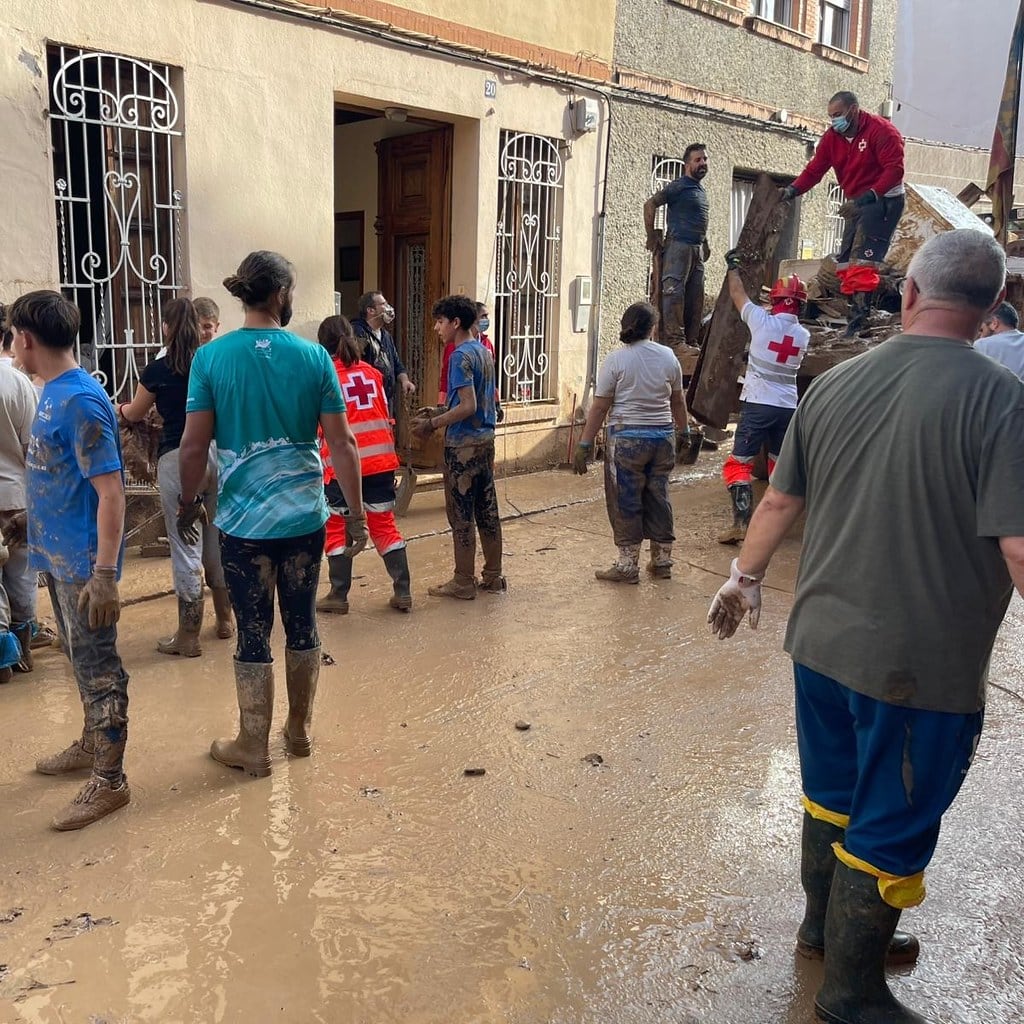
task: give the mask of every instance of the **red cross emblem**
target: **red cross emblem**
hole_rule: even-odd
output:
[[[347,404],[353,404],[358,410],[366,410],[373,407],[374,400],[377,396],[377,388],[375,380],[366,378],[360,370],[351,374],[348,379],[342,386],[342,391]]]
[[[773,341],[767,344],[767,348],[776,353],[776,361],[779,363],[786,363],[791,356],[799,355],[801,348],[794,344],[794,337],[786,335],[781,342]]]

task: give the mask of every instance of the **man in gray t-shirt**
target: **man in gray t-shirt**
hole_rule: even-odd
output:
[[[1015,376],[972,349],[970,340],[1002,294],[1006,256],[992,237],[963,229],[936,236],[920,249],[909,268],[903,296],[903,334],[822,376],[808,392],[791,423],[770,487],[751,523],[744,547],[708,613],[713,632],[729,637],[747,613],[755,626],[760,610],[760,581],[775,550],[805,508],[807,514],[799,576],[785,643],[795,665],[797,729],[805,807],[801,872],[808,905],[798,936],[798,951],[825,957],[824,983],[815,1003],[823,1020],[910,1024],[923,1020],[893,999],[884,979],[884,962],[911,962],[919,951],[914,937],[895,931],[901,909],[918,905],[925,896],[923,873],[934,852],[942,816],[958,793],[980,737],[989,657],[1014,586],[1024,592],[1024,386]]]
[[[979,337],[974,346],[976,350],[993,359],[1009,369],[1019,378],[1024,379],[1024,334],[1019,329],[1019,313],[1009,302],[1004,301],[998,305],[982,324]]]

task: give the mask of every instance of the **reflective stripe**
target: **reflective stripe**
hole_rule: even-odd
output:
[[[373,419],[358,421],[350,421],[350,425],[354,434],[358,435],[374,431],[390,431],[390,426],[388,421],[377,418]]]
[[[394,501],[379,503],[371,503],[363,502],[363,509],[368,512],[384,513],[395,510],[396,502]]]
[[[359,448],[360,457],[363,459],[374,456],[391,454],[395,452],[394,444],[389,443],[381,443],[383,444],[369,445]]]
[[[789,385],[796,383],[799,367],[788,368],[781,364],[774,365],[762,361],[751,355],[748,360],[749,366],[753,367],[757,375],[762,378],[777,383]]]

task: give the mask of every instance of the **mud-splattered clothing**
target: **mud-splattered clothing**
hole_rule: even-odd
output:
[[[797,733],[803,791],[813,816],[821,817],[823,810],[844,820],[844,852],[890,875],[909,880],[925,870],[936,848],[942,816],[958,794],[971,763],[982,731],[983,711],[962,715],[900,707],[864,696],[827,677],[796,663],[795,672]]]
[[[616,547],[640,545],[645,538],[661,544],[671,544],[674,540],[674,516],[668,493],[668,480],[674,465],[673,427],[659,429],[609,430],[605,463],[605,487],[606,505]]]
[[[56,581],[85,583],[89,578],[96,559],[98,497],[89,479],[108,473],[123,472],[119,430],[113,406],[98,382],[81,368],[74,368],[49,381],[44,387],[33,427],[26,462],[30,567],[35,571],[48,572]],[[123,541],[118,557],[118,576],[123,556]]]
[[[494,479],[494,440],[486,440],[457,447],[445,445],[444,454],[444,470],[446,513],[452,530],[456,578],[466,582],[475,579],[476,534],[479,533],[484,562],[481,575],[484,582],[500,580],[502,573],[502,532]]]
[[[0,360],[0,510],[20,510],[26,508],[26,467],[25,450],[30,441],[32,428],[38,404],[36,392],[27,376],[14,368],[10,360]]]
[[[79,611],[79,601],[86,582],[61,581],[46,573],[44,577],[48,587],[59,639],[63,650],[70,660],[84,710],[84,727],[105,750],[114,751],[115,755],[93,770],[113,781],[119,780],[128,719],[128,677],[116,649],[117,633],[116,626],[91,629],[88,622],[88,611]]]
[[[476,409],[472,416],[446,426],[445,446],[459,446],[466,443],[476,443],[489,440],[493,441],[496,423],[496,408],[493,357],[479,341],[471,340],[458,345],[450,359],[448,371],[447,409],[457,408],[460,403],[458,391],[466,387],[473,387],[476,398]]]
[[[984,706],[988,667],[994,640],[1012,593],[1012,582],[997,540],[1024,535],[1024,384],[964,341],[901,335],[821,376],[808,391],[791,424],[771,484],[781,492],[806,498],[807,515],[798,581],[784,645],[794,660],[866,696],[907,707],[961,714],[975,713]]]
[[[276,593],[288,650],[313,650],[320,646],[316,623],[315,602],[324,547],[324,528],[320,528],[306,535],[279,539],[249,540],[222,534],[221,547],[223,569],[238,627],[236,658],[239,662],[272,663],[270,639],[274,618],[274,598]]]
[[[283,329],[241,328],[200,349],[193,360],[189,382],[187,412],[213,411],[219,470],[217,527],[234,538],[271,539],[304,536],[321,528],[327,517],[317,436],[320,415],[346,412],[332,361],[323,348]]]

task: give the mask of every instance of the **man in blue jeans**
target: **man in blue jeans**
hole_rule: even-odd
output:
[[[751,522],[743,549],[708,612],[713,631],[725,639],[748,614],[754,627],[760,614],[760,584],[772,554],[806,508],[803,550],[785,647],[794,660],[797,728],[804,808],[801,872],[807,907],[798,935],[798,951],[825,959],[824,983],[815,1001],[818,1017],[832,1024],[920,1024],[924,1019],[895,1000],[884,979],[885,962],[914,960],[917,941],[895,930],[902,910],[919,905],[925,897],[924,871],[934,852],[943,815],[960,789],[981,735],[989,655],[1014,587],[1024,592],[1024,384],[970,346],[978,328],[1004,292],[1005,253],[992,237],[961,229],[936,236],[921,248],[910,265],[902,299],[902,334],[818,378],[792,419],[772,481]]]
[[[130,802],[130,792],[122,766],[127,736],[128,680],[116,648],[120,603],[117,583],[123,558],[124,484],[118,425],[110,400],[97,381],[77,364],[73,351],[80,320],[78,308],[54,291],[39,291],[26,294],[14,302],[9,313],[16,356],[29,373],[38,375],[45,381],[26,456],[27,514],[30,567],[46,578],[62,648],[70,659],[82,701],[85,720],[82,735],[65,750],[36,762],[39,773],[54,775],[89,769],[92,775],[73,802],[52,821],[57,830],[80,829]]]

